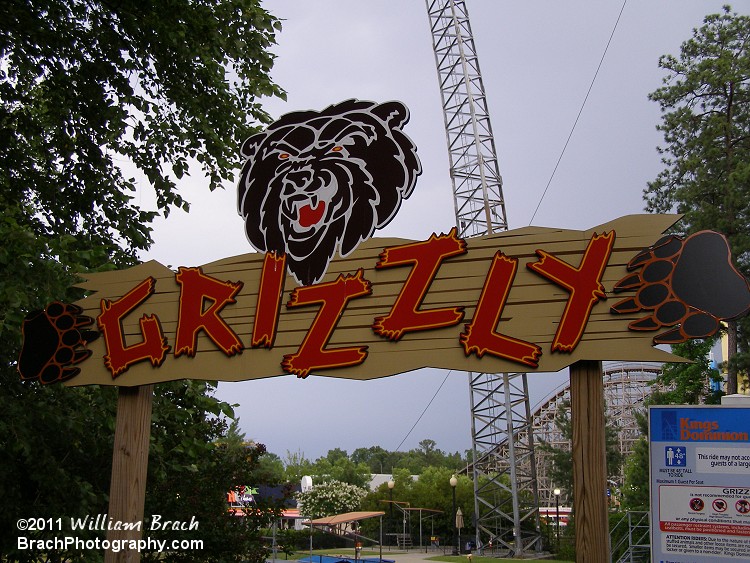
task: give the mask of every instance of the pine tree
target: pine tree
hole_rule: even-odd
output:
[[[679,56],[663,55],[658,65],[667,72],[662,86],[650,95],[650,99],[660,104],[663,122],[657,128],[664,133],[664,146],[659,148],[665,168],[645,191],[646,209],[652,212],[676,212],[684,214],[681,228],[686,234],[708,229],[723,233],[727,238],[739,268],[747,277],[750,266],[750,150],[750,17],[733,13],[727,5],[721,13],[707,16],[701,27],[694,30],[692,37],[681,45]],[[737,393],[737,369],[748,365],[748,339],[750,324],[731,321],[728,329],[730,362],[727,393]],[[739,349],[743,353],[733,360]]]

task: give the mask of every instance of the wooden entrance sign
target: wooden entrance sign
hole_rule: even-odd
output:
[[[700,232],[685,238],[661,235],[680,218],[675,215],[626,216],[584,231],[533,227],[462,240],[455,228],[424,241],[372,238],[375,231],[387,225],[413,190],[422,170],[415,145],[402,130],[410,115],[403,103],[348,100],[321,110],[290,113],[244,142],[237,203],[249,242],[257,252],[175,271],[154,261],[121,271],[86,274],[82,286],[90,295],[74,304],[55,303],[26,317],[18,368],[22,379],[70,385],[112,385],[121,387],[113,468],[110,517],[134,522],[142,519],[153,384],[177,379],[246,380],[292,374],[303,380],[312,375],[368,380],[426,367],[488,373],[555,372],[570,366],[574,438],[575,504],[580,552],[587,562],[607,560],[601,361],[679,361],[653,344],[672,344],[715,334],[721,321],[735,319],[750,311],[750,285],[732,264],[728,242],[718,233]],[[613,305],[606,301],[615,292],[625,296]]]
[[[396,239],[369,239],[348,257],[332,261],[321,283],[299,287],[283,268],[283,257],[255,253],[227,258],[194,268],[180,267],[177,272],[153,261],[126,270],[88,274],[80,286],[91,294],[75,304],[81,315],[71,313],[70,330],[79,330],[83,319],[95,322],[101,336],[84,344],[89,356],[63,369],[60,379],[67,385],[135,386],[185,378],[236,381],[292,374],[304,379],[309,375],[363,379],[379,378],[425,367],[492,373],[517,372],[556,372],[579,360],[674,361],[676,357],[653,346],[653,334],[646,330],[632,330],[629,325],[650,314],[638,307],[626,312],[612,312],[612,289],[628,273],[627,264],[641,249],[654,243],[679,217],[672,215],[626,216],[584,231],[532,227],[463,240],[452,231],[423,241]],[[55,342],[43,346],[54,351]]]

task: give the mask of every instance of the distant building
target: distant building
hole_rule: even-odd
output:
[[[309,483],[303,478],[301,484],[290,488],[286,485],[272,487],[265,485],[254,487],[242,486],[227,493],[227,500],[229,507],[229,511],[238,516],[242,516],[244,511],[258,503],[266,501],[272,503],[282,502],[282,511],[280,529],[292,529],[300,530],[304,528],[302,523],[305,519],[301,516],[293,493],[302,491],[305,485],[312,486],[312,479],[308,477]]]

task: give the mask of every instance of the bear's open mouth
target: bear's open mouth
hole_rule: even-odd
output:
[[[325,212],[326,203],[320,199],[314,207],[312,202],[308,203],[299,207],[298,212],[298,223],[304,228],[308,228],[318,223],[322,218]]]

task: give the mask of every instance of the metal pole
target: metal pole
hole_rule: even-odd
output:
[[[459,556],[461,553],[461,528],[457,526],[457,536],[458,552]]]
[[[556,513],[556,543],[557,551],[559,551],[560,545],[560,524],[559,501],[559,494],[555,495]]]
[[[418,513],[419,515],[419,543],[420,551],[423,546],[423,542],[422,523],[422,510],[420,509]]]
[[[408,547],[406,545],[406,535],[405,531],[406,527],[406,514],[407,514],[405,510],[403,510],[403,516],[402,537],[403,545],[408,551]]]
[[[276,536],[277,526],[277,522],[275,519],[272,525],[272,559],[273,563],[276,563],[277,549],[277,540]]]
[[[457,511],[456,504],[456,488],[454,485],[452,488],[453,496],[452,494],[453,500],[453,516],[454,538],[454,544],[453,555],[459,555],[458,540],[457,530],[456,523],[456,515]]]
[[[390,482],[389,484],[390,506],[390,511],[388,525],[388,530],[393,529],[393,487],[390,487]],[[389,549],[390,547],[391,543],[389,541]]]
[[[382,563],[383,558],[382,554],[383,540],[383,519],[382,514],[379,518],[380,524],[380,531],[379,552],[379,559],[380,563]]]

